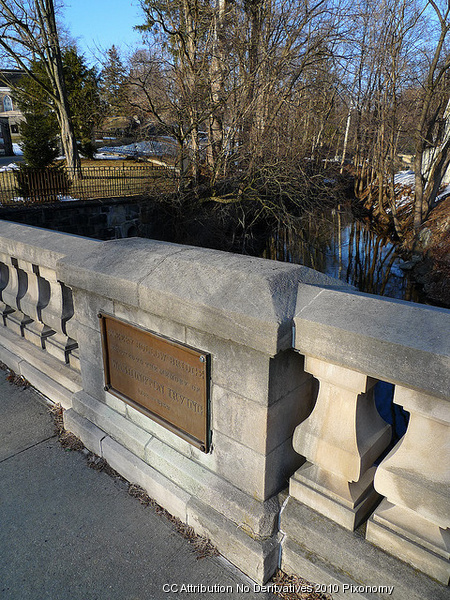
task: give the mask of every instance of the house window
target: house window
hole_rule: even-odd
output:
[[[3,103],[4,109],[5,112],[14,110],[13,109],[13,104],[11,99],[9,96],[5,96],[3,99]]]

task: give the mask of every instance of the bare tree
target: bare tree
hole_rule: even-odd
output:
[[[450,3],[446,0],[439,3],[434,0],[428,0],[425,7],[433,11],[438,33],[435,46],[431,53],[419,98],[419,113],[414,133],[415,149],[414,169],[415,175],[414,229],[417,231],[425,219],[437,196],[443,177],[450,162],[450,134],[448,125],[443,127],[438,126],[448,119],[448,103],[449,99],[448,84],[445,80],[447,74],[450,70],[450,53],[448,47],[448,43],[450,28]],[[436,149],[426,161],[426,149],[431,146]]]
[[[18,67],[31,77],[43,92],[43,96],[49,97],[49,107],[56,112],[61,133],[61,141],[68,166],[72,168],[74,176],[78,176],[80,169],[80,161],[70,111],[63,73],[63,68],[53,0],[0,0],[0,47],[5,55],[11,58]],[[31,61],[41,61],[44,66],[47,82],[31,70]]]

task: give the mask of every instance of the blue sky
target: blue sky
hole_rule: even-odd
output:
[[[139,0],[66,0],[62,14],[64,23],[71,35],[77,42],[79,48],[90,63],[95,62],[95,57],[100,58],[101,50],[107,50],[114,44],[118,47],[122,47],[126,52],[126,47],[139,45],[141,37],[139,33],[133,30],[134,26],[143,23],[143,14],[139,4]]]

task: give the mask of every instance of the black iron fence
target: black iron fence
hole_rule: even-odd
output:
[[[151,194],[165,191],[170,192],[175,190],[177,182],[177,170],[171,167],[151,165],[121,166],[83,166],[80,172],[76,172],[72,169],[64,166],[44,169],[8,170],[0,172],[0,203],[9,205],[19,203],[43,203],[73,200],[83,200]]]

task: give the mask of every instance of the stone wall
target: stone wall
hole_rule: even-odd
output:
[[[98,200],[60,202],[56,204],[35,204],[27,206],[1,206],[0,211],[0,219],[72,234],[95,238],[101,240],[133,237],[145,230],[146,234],[150,233],[148,223],[148,210],[147,201],[141,197]],[[142,220],[142,211],[147,217]]]
[[[124,239],[101,242],[0,221],[1,312],[4,326],[0,334],[0,358],[53,400],[64,404],[66,427],[129,480],[142,486],[157,502],[210,539],[226,557],[259,583],[266,581],[279,566],[332,589],[335,598],[445,598],[448,580],[448,441],[450,372],[449,311],[359,294],[343,284],[305,267],[144,239]],[[116,394],[106,384],[100,313],[195,349],[210,357],[210,448],[204,452]],[[395,400],[412,414],[406,434],[385,458],[391,431],[375,410],[372,391],[377,379],[396,385]]]

